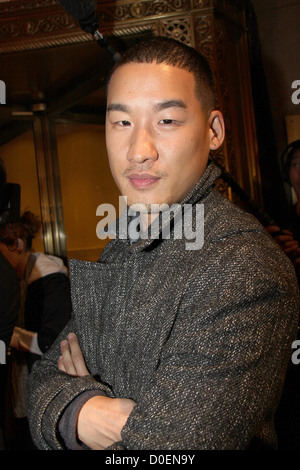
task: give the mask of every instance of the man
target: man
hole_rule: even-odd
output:
[[[13,269],[1,252],[0,253],[0,290],[1,288],[0,297],[0,305],[1,309],[0,322],[0,340],[3,341],[7,348],[8,348],[13,331],[16,322],[19,309],[20,293],[20,288],[18,279]]]
[[[281,157],[283,178],[295,192],[296,202],[292,207],[286,222],[286,229],[282,230],[275,226],[268,227],[268,230],[272,235],[280,247],[291,260],[295,268],[299,286],[300,280],[300,249],[299,245],[300,239],[300,140],[296,140],[288,144]],[[300,368],[297,360],[294,355],[288,366],[285,383],[281,400],[275,418],[277,432],[279,443],[279,449],[298,449],[300,438],[300,415],[299,392]],[[300,330],[298,326],[297,340],[293,343],[294,353],[298,357],[299,348]]]
[[[297,327],[298,293],[294,271],[289,261],[254,218],[235,207],[212,188],[220,173],[208,160],[210,150],[219,148],[224,139],[224,121],[221,113],[215,109],[210,73],[205,61],[196,51],[170,39],[156,38],[132,48],[116,65],[108,82],[106,139],[111,172],[129,206],[139,207],[141,229],[139,239],[118,236],[108,244],[98,263],[71,261],[73,318],[54,346],[33,370],[30,380],[30,412],[31,430],[36,443],[42,449],[88,448],[97,449],[243,449],[259,446],[273,447],[277,444],[272,422]],[[192,225],[194,232],[199,229],[199,207],[204,207],[204,245],[196,250],[187,245],[187,237],[174,236],[186,211],[182,226]],[[153,213],[152,207],[175,207],[168,220],[162,218],[163,213]],[[159,231],[150,232],[159,219]],[[170,231],[165,231],[167,223],[171,225]]]
[[[20,290],[19,281],[15,272],[11,265],[3,255],[0,249],[0,340],[4,342],[6,348],[8,348],[19,310],[20,294]],[[6,177],[6,171],[3,160],[0,158],[0,218],[4,209],[3,205],[5,199]],[[10,233],[9,225],[0,221],[0,241],[5,243]]]
[[[288,172],[288,177],[286,178],[290,185],[294,189],[297,199],[297,203],[295,209],[296,213],[299,218],[300,214],[300,140],[296,140],[288,145],[288,153],[285,164],[286,168],[285,171]]]
[[[3,449],[2,437],[4,426],[5,385],[7,378],[7,369],[6,365],[7,359],[7,352],[13,332],[14,327],[16,323],[20,304],[20,288],[19,281],[15,272],[11,265],[3,255],[0,248],[0,449]],[[5,209],[4,207],[6,184],[6,171],[4,163],[0,158],[0,219]],[[0,246],[2,241],[6,241],[10,230],[8,225],[1,219],[0,228]]]
[[[17,276],[20,284],[20,307],[17,320],[9,343],[10,349],[6,396],[6,416],[7,428],[14,429],[9,434],[6,446],[12,449],[27,449],[32,448],[27,418],[27,378],[32,366],[51,345],[70,319],[72,310],[68,272],[62,261],[58,258],[40,253],[32,252],[32,245],[33,241],[40,231],[41,224],[39,218],[30,211],[24,211],[17,220],[12,221],[9,225],[5,241],[0,240],[0,253],[7,261]]]
[[[300,140],[297,140],[290,143],[285,150],[282,156],[282,168],[284,181],[289,184],[294,191],[296,196],[296,202],[293,206],[288,217],[287,224],[288,228],[281,231],[279,227],[273,226],[268,227],[268,230],[285,253],[292,261],[297,272],[298,280],[300,279],[300,249],[299,245],[300,241],[300,165]]]

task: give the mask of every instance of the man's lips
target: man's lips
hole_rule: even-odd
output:
[[[160,178],[160,176],[154,175],[150,173],[130,173],[126,175],[132,185],[137,188],[145,188],[151,186],[157,182]]]

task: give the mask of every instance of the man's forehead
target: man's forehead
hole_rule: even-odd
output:
[[[169,84],[170,86],[176,84],[180,76],[187,80],[190,76],[190,80],[194,81],[194,75],[189,71],[183,68],[171,65],[164,62],[160,63],[154,62],[146,63],[148,62],[129,62],[121,65],[115,69],[110,78],[107,88],[110,89],[111,82],[115,86],[123,87],[123,83],[121,81],[125,75],[128,80],[128,78],[133,80],[141,78],[143,80],[147,80],[148,78],[151,80],[155,79],[159,79],[167,76],[172,77],[172,83],[170,79]]]
[[[111,110],[114,103],[123,104],[129,107],[133,100],[148,100],[152,107],[156,107],[156,112],[168,108],[176,108],[187,109],[187,103],[197,97],[195,91],[196,88],[193,74],[184,69],[163,63],[134,63],[123,64],[114,71],[107,88],[107,100],[108,110]]]

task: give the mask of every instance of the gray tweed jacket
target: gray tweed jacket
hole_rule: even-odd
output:
[[[129,397],[137,403],[122,431],[122,440],[110,449],[189,449],[246,449],[256,446],[276,447],[273,418],[281,392],[286,368],[291,355],[291,344],[296,335],[299,307],[299,295],[295,273],[290,262],[254,218],[237,208],[212,188],[219,171],[210,164],[201,179],[183,203],[204,203],[204,246],[197,250],[187,250],[184,239],[166,239],[141,240],[131,245],[128,240],[118,239],[108,243],[99,262],[71,261],[73,317],[54,345],[35,366],[29,378],[29,418],[32,435],[39,449],[65,449],[66,445],[58,431],[60,419],[70,403],[88,391],[113,397]],[[72,377],[58,371],[59,342],[71,331],[77,333],[91,376]]]

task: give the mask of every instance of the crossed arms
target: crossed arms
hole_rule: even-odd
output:
[[[32,372],[29,394],[29,418],[34,439],[38,446],[45,449],[70,448],[62,440],[59,426],[69,409],[74,409],[74,402],[81,404],[77,414],[77,439],[92,449],[246,449],[253,437],[268,430],[268,442],[274,442],[270,421],[265,421],[274,413],[297,324],[298,294],[290,276],[279,282],[272,269],[256,263],[252,267],[253,273],[249,274],[250,257],[242,244],[241,249],[245,266],[248,266],[247,275],[231,276],[231,264],[223,264],[222,280],[216,277],[211,280],[208,293],[203,271],[194,273],[181,301],[174,323],[165,326],[166,340],[162,345],[159,337],[163,324],[152,332],[156,343],[139,329],[139,336],[134,336],[134,342],[140,342],[137,355],[127,355],[122,343],[132,340],[132,329],[126,335],[122,324],[110,323],[110,336],[101,336],[103,329],[102,317],[93,324],[90,316],[74,317],[55,343]],[[146,351],[142,347],[149,340],[152,350]],[[71,331],[77,335],[81,348],[74,337],[67,337]],[[76,419],[72,426],[66,426],[70,435],[76,424]],[[140,318],[135,316],[135,325]]]
[[[102,450],[121,440],[121,431],[125,423],[135,404],[134,400],[123,398],[113,398],[102,396],[96,396],[87,400],[79,412],[77,420],[77,435],[78,439],[90,448],[94,450]],[[58,369],[72,376],[83,377],[89,375],[77,338],[75,334],[70,333],[67,339],[61,342],[61,350],[62,354],[59,358],[58,363]]]

